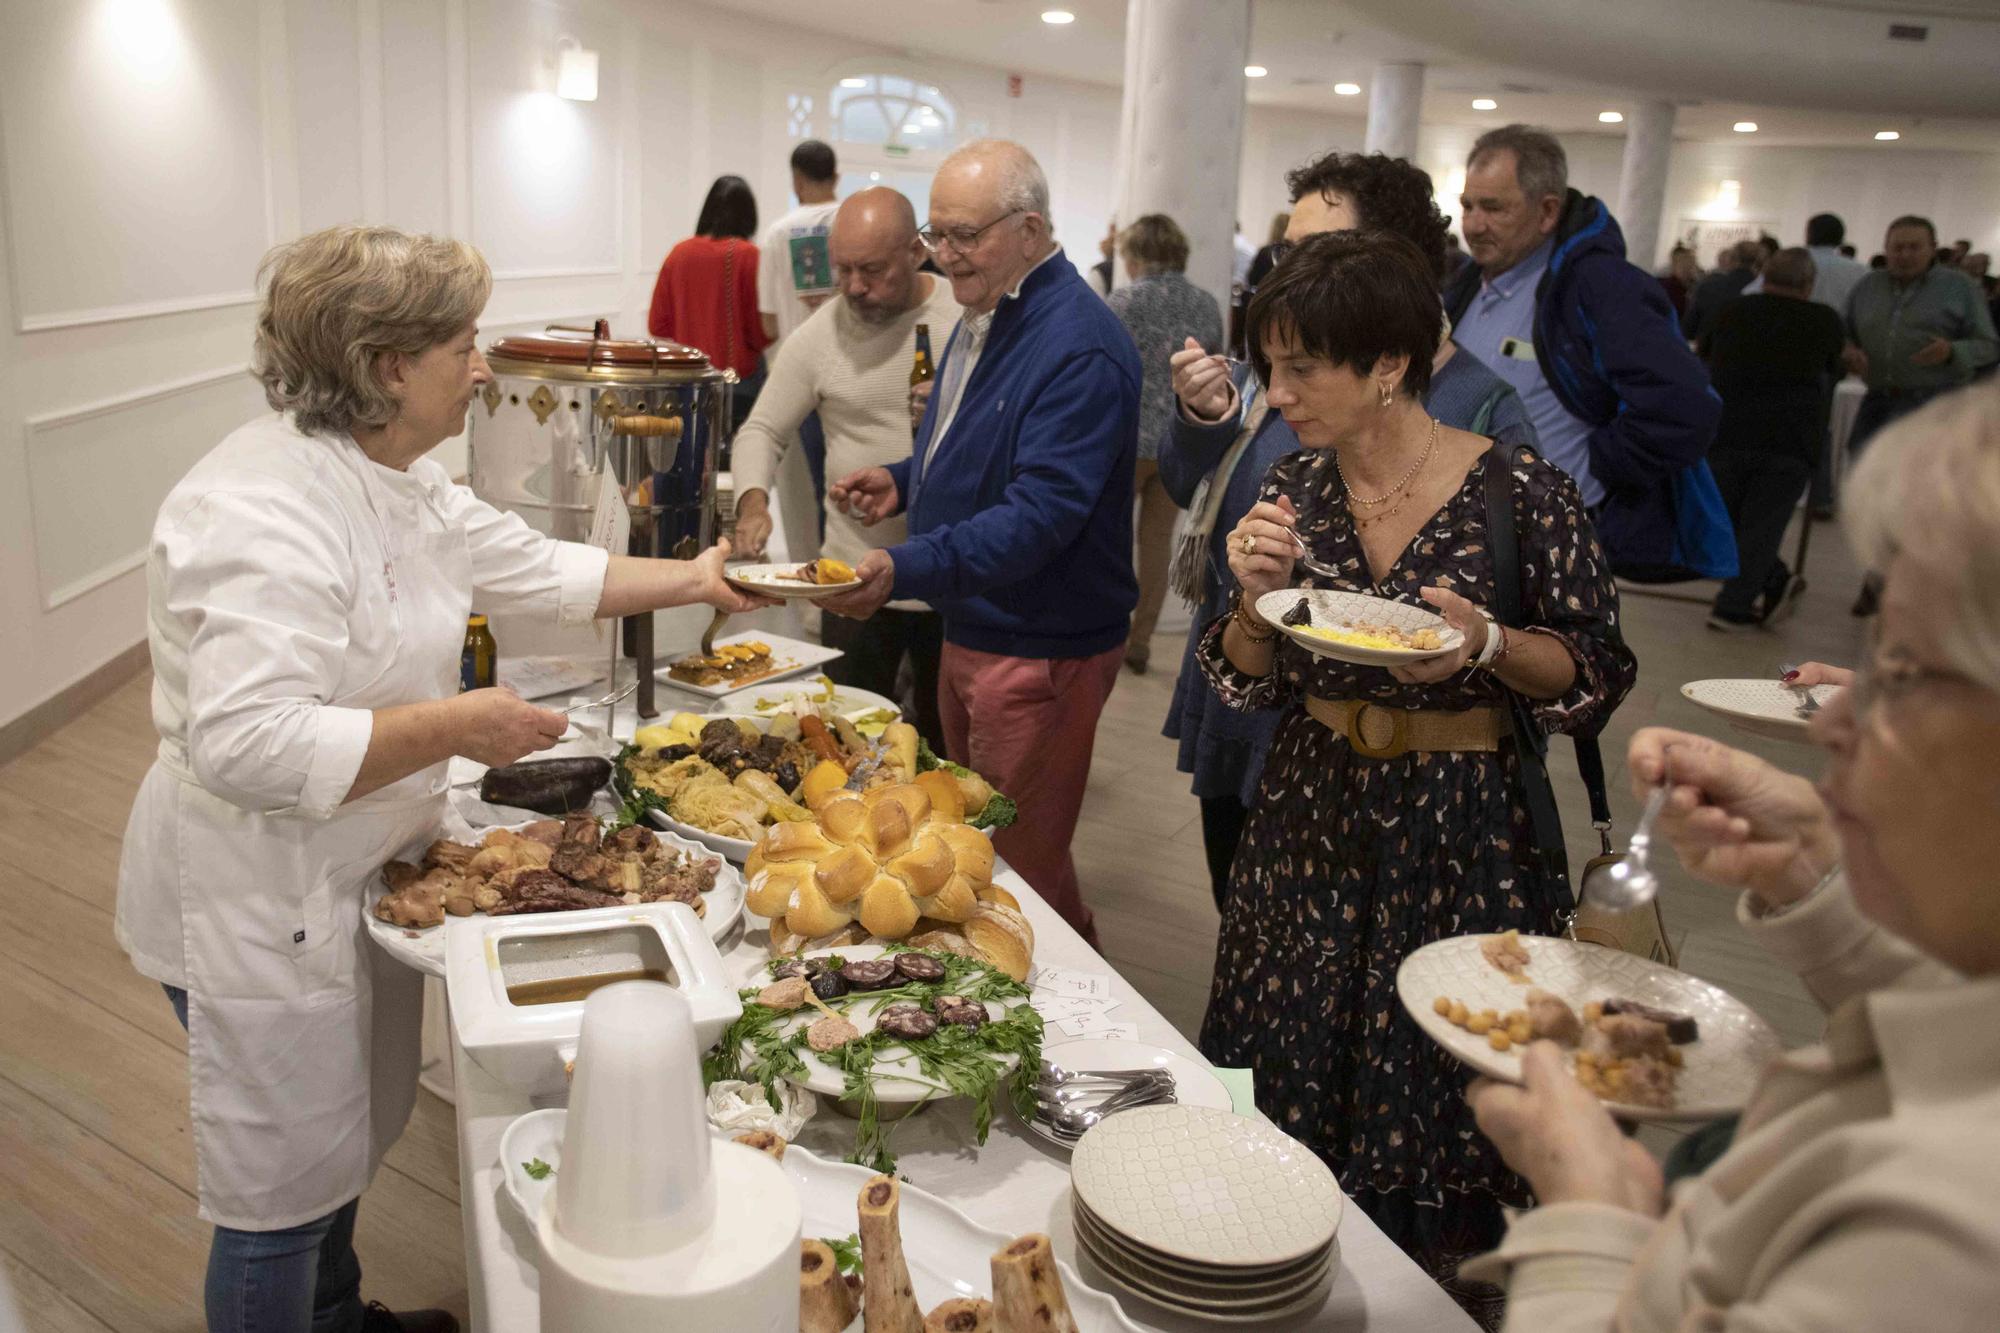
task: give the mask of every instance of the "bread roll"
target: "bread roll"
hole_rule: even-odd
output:
[[[852,920],[854,914],[843,905],[835,905],[820,885],[815,874],[802,867],[793,889],[786,918],[792,928],[808,936],[817,936],[838,930]]]
[[[828,843],[844,845],[862,841],[869,828],[870,808],[859,794],[842,793],[829,798],[817,812],[819,827]]]
[[[761,852],[761,863],[814,860],[833,850],[834,845],[817,822],[786,822],[772,826],[754,850]]]
[[[955,873],[950,876],[945,885],[924,904],[928,915],[948,923],[957,924],[967,921],[978,908],[978,892],[973,881],[965,874]]]
[[[989,883],[983,888],[979,890],[977,896],[980,901],[995,903],[1019,911],[1020,905],[1016,897],[1007,890],[996,884]]]
[[[995,863],[995,854],[992,841],[986,834],[968,825],[960,824],[943,824],[936,829],[938,833],[952,849],[958,863],[958,869],[978,883],[991,881]]]
[[[863,1306],[865,1333],[924,1333],[924,1318],[916,1302],[902,1247],[899,1220],[900,1186],[892,1176],[877,1175],[864,1184],[856,1201],[865,1280]]]
[[[891,875],[882,874],[875,877],[862,898],[859,913],[859,921],[873,934],[885,939],[903,939],[912,931],[921,915],[916,902],[903,882]]]
[[[1025,982],[1032,964],[1034,937],[1032,927],[1020,912],[994,903],[980,903],[963,925],[966,938],[989,964],[1018,982]]]
[[[1068,1307],[1066,1295],[1047,1235],[1032,1233],[1018,1238],[992,1256],[990,1263],[994,1300],[996,1333],[1078,1333],[1078,1326]]]
[[[848,845],[837,849],[819,859],[813,873],[819,887],[829,902],[837,904],[851,903],[867,889],[878,875],[877,861],[860,845]]]
[[[957,869],[957,861],[951,846],[935,831],[926,829],[912,844],[909,850],[889,860],[885,867],[890,874],[904,881],[913,896],[929,897],[937,893],[953,876]]]
[[[809,864],[787,863],[762,868],[748,875],[745,905],[749,911],[761,917],[776,918],[784,916],[790,909],[797,884],[801,879],[810,877],[812,868]]]
[[[836,1259],[830,1247],[819,1239],[804,1239],[800,1247],[800,1333],[842,1333],[854,1319],[859,1304],[854,1290],[839,1272]]]
[[[962,791],[956,779],[950,774],[941,770],[932,770],[917,776],[915,783],[930,799],[933,818],[953,823],[963,823],[965,812]]]

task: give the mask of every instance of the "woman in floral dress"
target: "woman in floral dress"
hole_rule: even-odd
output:
[[[1619,634],[1616,590],[1574,482],[1540,457],[1522,451],[1508,478],[1518,535],[1522,627],[1501,628],[1480,611],[1496,601],[1485,501],[1490,440],[1441,426],[1421,406],[1441,324],[1438,298],[1420,254],[1399,236],[1341,231],[1306,241],[1263,284],[1248,315],[1255,369],[1304,448],[1271,467],[1260,500],[1230,535],[1230,566],[1243,588],[1235,608],[1208,627],[1199,651],[1205,675],[1226,704],[1285,708],[1231,876],[1201,1046],[1216,1063],[1254,1068],[1262,1108],[1326,1159],[1356,1202],[1435,1277],[1449,1284],[1459,1260],[1498,1243],[1502,1204],[1526,1204],[1526,1191],[1476,1131],[1462,1092],[1468,1075],[1400,1010],[1393,985],[1400,961],[1425,942],[1473,932],[1555,930],[1564,889],[1535,852],[1507,715],[1509,694],[1521,695],[1544,730],[1595,732],[1632,686],[1637,664]],[[1311,655],[1282,637],[1254,608],[1260,594],[1292,586],[1341,589],[1430,607],[1465,636],[1453,653],[1401,668],[1359,667]],[[1487,1293],[1453,1287],[1472,1311],[1490,1318]],[[1299,543],[1336,577],[1297,565]]]

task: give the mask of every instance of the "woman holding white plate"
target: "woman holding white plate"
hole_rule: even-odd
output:
[[[1231,877],[1201,1045],[1216,1064],[1254,1067],[1264,1110],[1328,1161],[1358,1204],[1440,1281],[1501,1234],[1501,1204],[1525,1202],[1525,1189],[1473,1132],[1458,1069],[1398,1008],[1392,979],[1406,954],[1444,936],[1511,929],[1550,934],[1563,901],[1557,873],[1535,851],[1511,736],[1510,695],[1521,695],[1545,731],[1595,730],[1631,687],[1637,664],[1617,632],[1617,593],[1573,481],[1529,451],[1501,476],[1518,536],[1521,625],[1497,626],[1479,608],[1495,603],[1496,577],[1487,534],[1487,467],[1505,467],[1486,437],[1441,426],[1422,406],[1443,320],[1430,268],[1409,240],[1380,232],[1338,232],[1307,239],[1268,276],[1248,312],[1249,348],[1272,409],[1283,414],[1304,448],[1271,466],[1260,499],[1230,535],[1230,566],[1242,589],[1232,611],[1209,627],[1197,653],[1211,685],[1231,707],[1284,707]],[[1436,609],[1464,641],[1444,655],[1389,668],[1355,665],[1307,653],[1257,612],[1260,595],[1291,587],[1338,589]],[[1326,578],[1297,563],[1301,541],[1312,559],[1339,572]],[[1477,1312],[1498,1295],[1458,1292]]]
[[[416,1088],[422,978],[369,945],[363,907],[382,865],[436,838],[453,755],[502,766],[556,743],[568,720],[498,687],[460,692],[459,663],[467,616],[474,606],[570,623],[702,601],[733,612],[767,604],[724,583],[725,542],[690,561],[636,559],[546,537],[478,499],[426,454],[462,430],[473,395],[492,379],[475,336],[492,284],[486,260],[463,242],[353,225],[320,231],[273,250],[264,261],[253,365],[273,411],[232,432],[172,489],[154,525],[147,569],[154,717],[162,741],[130,815],[120,863],[116,934],[138,971],[162,984],[188,1032],[191,1119],[201,1216],[215,1225],[204,1294],[209,1330],[233,1333],[386,1333],[456,1329],[447,1312],[363,1309],[353,1237],[358,1200],[408,1119]]]
[[[2000,1296],[2000,896],[2000,552],[2000,392],[1980,387],[1944,398],[1886,430],[1855,474],[1848,523],[1864,567],[1887,571],[1875,640],[1852,684],[1816,714],[1812,732],[1831,760],[1819,786],[1701,736],[1648,728],[1632,739],[1629,771],[1642,789],[1662,782],[1670,747],[1674,788],[1658,826],[1697,877],[1744,891],[1737,912],[1747,932],[1796,973],[1828,1012],[1824,1042],[1773,1061],[1723,1157],[1664,1195],[1659,1168],[1568,1074],[1554,1048],[1540,1043],[1525,1056],[1525,1088],[1480,1080],[1470,1093],[1482,1130],[1534,1188],[1540,1206],[1515,1220],[1502,1245],[1467,1271],[1509,1286],[1509,1331],[1922,1329],[1936,1333],[1992,1329]]]

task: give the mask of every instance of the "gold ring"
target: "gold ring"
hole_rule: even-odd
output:
[[[1254,554],[1256,542],[1255,538],[1252,534],[1246,533],[1241,536],[1240,547],[1243,554],[1248,555]]]

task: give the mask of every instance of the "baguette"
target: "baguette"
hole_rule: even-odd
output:
[[[995,1311],[995,1333],[1078,1333],[1078,1326],[1069,1309],[1059,1271],[1047,1235],[1032,1233],[1019,1237],[993,1255],[990,1262]]]
[[[819,1239],[804,1239],[800,1246],[800,1333],[842,1333],[854,1319],[858,1305],[854,1289],[840,1273],[832,1249]]]
[[[900,1186],[892,1176],[878,1175],[862,1186],[857,1203],[859,1233],[866,1279],[863,1290],[864,1333],[924,1333],[924,1317],[916,1301],[903,1250],[899,1224]]]

